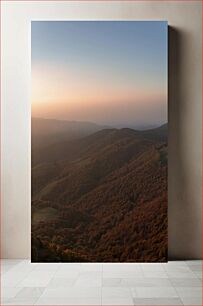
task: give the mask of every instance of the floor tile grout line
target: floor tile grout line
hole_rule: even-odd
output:
[[[167,274],[168,278],[173,278],[171,277],[170,277],[169,273],[177,273],[175,272],[180,273],[184,273],[182,274],[186,273],[190,273],[195,277],[191,279],[195,279],[198,278],[196,274],[190,269],[190,271],[189,272],[185,271],[187,272],[183,271],[169,271],[165,270],[166,274]],[[175,276],[174,278],[176,278]],[[189,276],[188,278],[190,278]]]
[[[177,294],[178,297],[182,304],[183,305],[184,305],[182,300],[177,290],[176,291],[176,287],[172,284],[171,278],[169,276],[169,280],[172,286]],[[168,274],[167,273],[167,275],[168,275]]]
[[[173,288],[177,294],[177,297],[180,301],[183,306],[184,304],[184,295],[183,298],[180,296],[183,296],[179,294],[177,290],[177,287],[181,287],[182,286],[177,286],[172,284],[172,278],[169,276],[170,272],[171,271],[165,271],[167,278],[165,279],[168,279],[171,286],[171,288]],[[101,300],[100,298],[101,304],[103,304],[102,294],[102,290],[104,282],[103,283],[104,275],[104,266],[102,263],[101,268],[101,278],[102,276],[101,283]],[[195,274],[199,272],[200,271],[194,271],[189,267],[190,273],[195,277],[193,278],[188,278],[190,277],[186,278],[191,280],[197,280],[201,282],[201,277],[199,277]],[[50,283],[54,278],[56,274],[59,269],[59,267],[56,267],[58,268],[54,271],[53,272],[51,277],[48,283]],[[130,297],[134,304],[135,304],[132,294],[131,286],[129,285],[126,287],[130,289]],[[39,297],[36,298],[36,300],[33,305],[36,305],[43,293],[41,293]],[[137,296],[138,299],[139,298],[137,292],[137,287],[134,287],[135,291],[135,300]],[[25,277],[26,278],[28,274],[35,270],[35,267],[34,269],[29,270]],[[143,278],[147,280],[149,278],[143,275]],[[190,298],[199,298],[198,296],[194,297],[191,296]],[[12,288],[15,288],[19,285],[14,285],[16,286],[12,286]],[[18,263],[12,268],[14,268],[20,263]],[[41,287],[46,289],[48,285],[44,286],[46,287]],[[195,287],[193,288],[199,288],[199,286],[194,286]],[[26,263],[29,265],[32,263],[28,262]],[[9,298],[9,301],[12,301],[12,298]],[[179,272],[183,272],[184,275],[184,272],[184,271],[176,271]],[[181,278],[177,277],[177,281],[179,279]],[[190,286],[188,285],[188,287],[194,287],[193,286]],[[156,299],[161,299],[161,297],[160,297]],[[186,287],[187,287],[187,286],[183,286],[183,288]],[[20,287],[23,288],[27,288],[25,287]],[[185,273],[187,273],[187,271],[185,271]],[[38,267],[37,265],[36,269]],[[142,267],[141,270],[143,270]],[[29,287],[32,288],[34,287]]]
[[[187,304],[184,304],[183,298],[181,296],[177,290],[177,286],[174,286],[171,281],[171,279],[169,276],[169,280],[171,284],[178,296],[178,297],[181,301],[182,305],[185,305]],[[191,278],[191,280],[193,279],[197,279],[195,278]],[[197,288],[199,288],[198,286]]]
[[[20,264],[24,262],[24,260],[22,260],[22,261],[16,264],[11,265],[13,266],[13,267],[4,273],[4,276],[8,276],[5,274],[7,274],[8,272],[9,274],[12,269],[13,268],[14,268]],[[1,263],[2,265],[3,268],[3,263]],[[3,276],[3,274],[1,275]]]
[[[27,275],[23,275],[25,276],[21,278],[15,286],[13,286],[11,287],[17,288],[19,283],[25,279],[29,274],[29,273],[33,270],[29,271],[25,274]],[[24,259],[22,262],[25,261]],[[23,288],[23,287],[22,286],[22,288]]]
[[[103,289],[103,265],[105,264],[102,264],[102,271],[101,284],[101,306],[103,305],[102,293]]]
[[[46,289],[48,285],[47,283],[47,286],[44,287],[44,291],[41,293],[40,297],[38,297],[37,301],[33,304],[36,305],[36,304],[41,297],[43,293]],[[54,274],[50,280],[49,283],[51,282],[51,279],[52,281],[54,277],[59,269],[59,268],[58,266]]]

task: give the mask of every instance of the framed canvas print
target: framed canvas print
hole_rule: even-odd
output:
[[[32,262],[167,262],[167,134],[168,127],[167,112],[167,96],[168,26],[166,21],[32,21],[32,28],[32,163],[32,224],[31,228],[32,240]]]

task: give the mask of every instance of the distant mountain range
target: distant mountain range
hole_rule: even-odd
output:
[[[33,160],[33,164],[39,163],[39,162],[44,160],[51,161],[57,160],[63,158],[63,153],[66,157],[66,155],[73,155],[80,151],[80,148],[85,145],[86,140],[82,139],[86,136],[94,134],[93,139],[98,137],[107,131],[132,131],[130,132],[137,135],[139,134],[145,135],[146,138],[157,137],[157,139],[166,138],[168,125],[166,124],[159,127],[155,129],[145,130],[141,131],[128,128],[115,129],[89,122],[71,121],[65,121],[52,119],[32,118],[32,152],[35,152],[35,157]],[[94,133],[104,130],[105,131],[97,134]],[[91,142],[92,137],[88,138]],[[49,154],[46,152],[49,151]]]
[[[140,131],[128,128],[117,129],[97,126],[91,123],[77,122],[57,122],[53,120],[44,122],[40,119],[34,119],[32,123],[32,140],[36,145],[32,147],[32,226],[33,248],[32,257],[33,261],[101,261],[108,262],[157,261],[165,261],[167,256],[167,124],[155,129]],[[45,140],[41,145],[38,138]],[[54,139],[50,139],[53,132]]]
[[[33,146],[43,146],[48,144],[52,144],[64,140],[68,140],[83,137],[100,130],[106,127],[105,126],[101,126],[94,123],[89,122],[75,121],[66,121],[53,119],[33,118],[32,117],[31,124],[32,141]]]
[[[110,126],[97,124],[92,122],[78,121],[71,121],[52,119],[37,118],[33,117],[31,122],[32,130],[31,128],[32,133],[32,137],[33,145],[40,145],[40,146],[54,143],[63,140],[67,140],[79,138],[89,135],[103,129],[113,128]],[[145,128],[141,129],[137,129],[142,131],[150,130]],[[130,129],[136,130],[131,126]],[[117,128],[120,129],[122,128]]]

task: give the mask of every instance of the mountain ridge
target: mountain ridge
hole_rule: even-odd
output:
[[[126,128],[106,128],[80,138],[64,140],[40,147],[32,147],[32,234],[33,241],[32,261],[75,261],[96,262],[101,261],[106,262],[163,261],[167,260],[167,130],[167,124],[154,129],[142,131]]]

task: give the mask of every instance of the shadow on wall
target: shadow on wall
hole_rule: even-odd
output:
[[[184,131],[184,122],[183,118],[184,114],[184,110],[186,107],[184,99],[184,89],[185,83],[183,80],[185,70],[183,57],[184,51],[184,38],[182,33],[175,28],[169,26],[169,59],[168,86],[169,96],[168,103],[169,125],[169,146],[168,179],[168,195],[169,199],[168,204],[168,214],[169,256],[169,260],[174,259],[183,259],[183,253],[186,259],[200,258],[201,250],[201,226],[201,217],[199,213],[202,207],[197,207],[202,204],[191,200],[194,199],[194,188],[191,183],[191,177],[188,164],[185,157],[189,134],[188,136]]]

